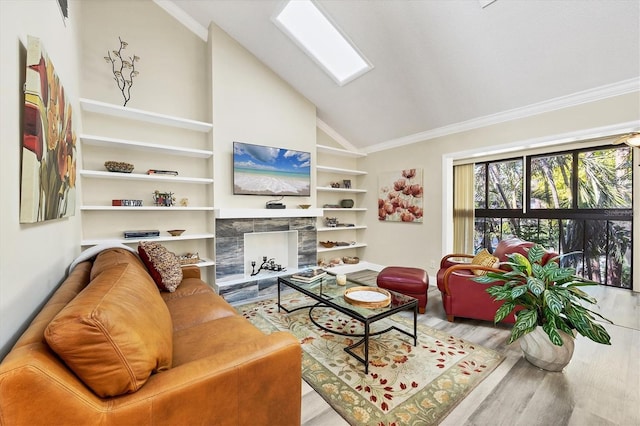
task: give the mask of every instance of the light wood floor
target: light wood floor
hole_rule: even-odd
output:
[[[538,369],[525,360],[517,342],[507,347],[505,343],[510,327],[475,320],[457,319],[453,324],[446,321],[440,295],[432,279],[426,314],[418,317],[422,323],[503,353],[507,357],[498,368],[467,396],[440,424],[449,426],[470,425],[573,425],[578,426],[607,425],[640,426],[640,294],[627,290],[605,287],[590,288],[589,292],[598,299],[600,312],[616,324],[604,324],[612,339],[612,346],[597,344],[582,336],[577,336],[573,360],[561,373],[551,373]],[[335,426],[348,424],[303,380],[302,411],[302,426]]]

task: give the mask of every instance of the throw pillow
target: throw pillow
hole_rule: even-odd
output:
[[[143,241],[139,243],[138,248],[139,255],[159,289],[172,292],[179,286],[183,278],[182,269],[179,261],[176,255],[168,250],[159,243]]]
[[[499,266],[499,259],[491,254],[485,249],[483,249],[475,255],[471,263],[477,265],[486,266],[496,268]],[[476,276],[486,275],[488,271],[482,270],[472,269],[472,271]]]
[[[44,336],[48,344],[78,377],[101,398],[135,392],[141,388],[152,373],[168,370],[172,366],[173,348],[173,324],[168,308],[146,270],[133,264],[120,263],[112,266],[100,274],[56,315],[45,330]]]

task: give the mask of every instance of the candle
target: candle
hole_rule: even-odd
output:
[[[346,285],[347,278],[345,274],[339,274],[337,275],[336,276],[336,281],[338,285]]]

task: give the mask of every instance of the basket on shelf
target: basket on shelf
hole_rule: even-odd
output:
[[[177,256],[179,261],[180,265],[189,265],[196,264],[200,262],[200,258],[198,253],[188,253],[184,255]]]
[[[337,243],[336,242],[328,241],[321,241],[319,242],[323,247],[327,248],[331,248],[335,246],[336,246]]]
[[[110,172],[131,173],[134,169],[134,165],[129,163],[124,162],[110,161],[106,161],[104,164],[105,168]]]
[[[360,257],[352,257],[346,256],[342,258],[342,261],[346,264],[358,264],[360,259],[358,258]]]

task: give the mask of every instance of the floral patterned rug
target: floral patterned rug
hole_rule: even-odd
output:
[[[396,331],[390,331],[370,338],[369,351],[369,373],[364,375],[364,365],[344,351],[344,347],[356,342],[360,338],[335,334],[321,330],[310,321],[308,308],[287,314],[283,311],[279,313],[275,299],[271,299],[237,307],[238,311],[264,332],[268,333],[278,330],[288,330],[300,340],[303,350],[302,376],[334,409],[352,425],[429,425],[438,423],[476,386],[501,363],[504,357],[496,352],[418,323],[418,345],[413,347],[413,339]],[[327,328],[345,333],[362,333],[362,327],[359,323],[330,308],[317,308],[312,311],[313,318]],[[413,317],[407,312],[373,323],[372,330],[386,328],[392,324],[411,332]],[[282,304],[288,308],[312,304],[312,300],[296,292],[282,295]],[[362,346],[353,350],[362,357]]]

